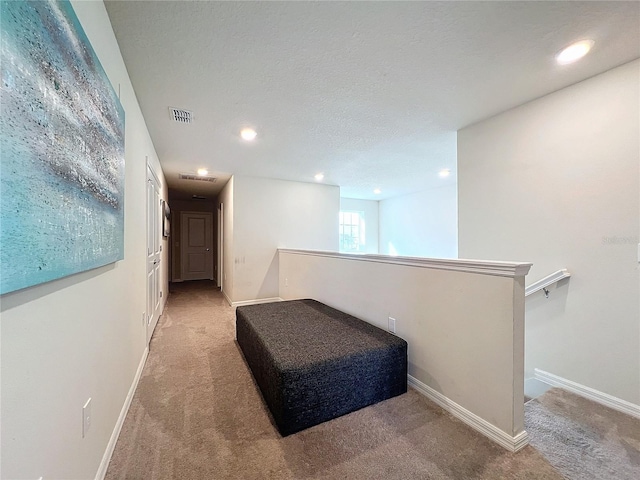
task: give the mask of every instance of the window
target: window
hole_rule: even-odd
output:
[[[340,211],[339,220],[340,252],[357,252],[364,251],[365,243],[365,225],[364,212],[360,211]]]

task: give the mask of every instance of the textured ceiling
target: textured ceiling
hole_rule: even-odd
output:
[[[106,7],[169,186],[186,194],[215,195],[232,173],[309,182],[317,172],[325,172],[324,183],[340,185],[342,197],[382,199],[455,182],[456,133],[458,129],[640,57],[640,2],[251,2],[123,1],[106,1]],[[596,40],[592,52],[580,62],[565,66],[555,65],[554,56],[562,47],[584,38]],[[178,173],[193,173],[202,166],[221,179],[214,185],[178,180]],[[190,126],[170,122],[169,106],[193,110],[195,121]],[[256,142],[246,143],[238,137],[242,126],[253,126],[259,132]],[[450,168],[454,174],[444,180],[437,175],[441,168]],[[382,188],[382,195],[372,194],[375,187]]]

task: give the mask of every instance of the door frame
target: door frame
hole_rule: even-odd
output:
[[[189,215],[203,216],[208,217],[210,230],[209,232],[210,243],[210,247],[208,250],[210,258],[210,267],[206,273],[209,280],[215,281],[214,268],[215,261],[214,254],[214,243],[215,241],[213,233],[213,211],[182,211],[180,214],[180,276],[183,281],[187,281],[190,279],[185,278],[185,250],[187,246],[185,239],[187,224],[184,219]]]
[[[162,306],[162,287],[161,283],[162,271],[162,230],[160,212],[162,185],[155,171],[148,161],[148,155],[146,161],[147,171],[146,180],[147,188],[145,189],[146,197],[146,253],[145,258],[146,266],[145,270],[146,288],[145,324],[146,336],[146,344],[148,345],[161,314]],[[148,189],[149,184],[153,185],[155,192],[155,196],[153,200],[153,205],[149,202],[150,197]],[[150,284],[149,278],[150,274],[150,268],[154,269],[154,276],[153,288]],[[154,253],[150,251],[151,239],[153,238],[153,246]],[[151,216],[155,216],[154,223],[151,222]],[[152,268],[150,261],[154,262]],[[150,230],[156,230],[152,233]]]
[[[223,286],[223,272],[224,264],[223,260],[224,248],[224,204],[220,202],[218,210],[218,220],[217,243],[218,249],[217,272],[217,284],[221,292],[224,291]]]

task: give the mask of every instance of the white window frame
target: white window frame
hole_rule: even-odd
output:
[[[339,216],[339,248],[340,252],[364,252],[366,244],[365,217],[364,211],[346,210],[341,210]],[[347,238],[350,240],[347,245]]]

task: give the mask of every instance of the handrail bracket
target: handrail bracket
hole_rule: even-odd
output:
[[[531,286],[525,288],[525,297],[530,295],[542,289],[546,298],[549,298],[549,291],[547,287],[553,284],[558,282],[563,279],[571,276],[567,269],[563,269],[555,272],[530,285]]]

